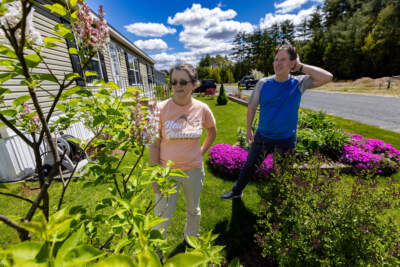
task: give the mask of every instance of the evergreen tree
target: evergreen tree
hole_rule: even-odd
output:
[[[224,89],[224,85],[222,83],[220,89],[219,94],[217,100],[217,104],[220,105],[226,105],[228,102],[228,98],[226,94]]]

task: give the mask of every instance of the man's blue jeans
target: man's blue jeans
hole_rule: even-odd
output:
[[[273,139],[267,138],[263,136],[257,132],[254,137],[254,140],[250,147],[246,162],[244,166],[239,175],[239,177],[234,186],[232,190],[235,194],[240,194],[250,180],[254,175],[257,168],[265,159],[267,155],[271,153],[275,153],[284,154],[290,152],[295,148],[296,144],[296,134],[292,137],[285,139]]]

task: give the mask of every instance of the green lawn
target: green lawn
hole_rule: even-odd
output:
[[[205,164],[206,175],[201,198],[202,219],[200,233],[211,231],[218,234],[217,244],[226,246],[225,255],[228,260],[254,249],[252,243],[254,232],[253,226],[256,220],[257,206],[260,200],[255,183],[250,183],[246,188],[243,198],[232,201],[222,201],[219,195],[232,188],[234,181],[223,179],[214,175],[207,164]],[[216,98],[203,97],[199,99],[208,104],[213,112],[217,122],[217,137],[215,143],[227,143],[232,144],[236,142],[236,131],[239,126],[245,127],[246,121],[246,107],[229,101],[226,106],[216,106]],[[112,184],[102,184],[95,187],[88,187],[84,189],[77,183],[72,183],[65,199],[67,204],[88,206],[88,210],[92,213],[96,204],[96,200],[105,197],[107,193],[107,189]],[[370,138],[379,138],[400,148],[400,134],[395,133],[343,119],[335,118],[340,126],[347,131],[360,134]],[[185,205],[182,193],[180,194],[177,207],[169,229],[167,237],[171,245],[170,256],[185,249],[183,242],[183,230],[185,222]],[[22,201],[7,198],[0,195],[0,214],[20,215],[25,206]],[[0,247],[5,247],[12,243],[17,242],[18,238],[14,231],[1,223],[0,228],[1,235],[0,240]],[[11,192],[20,193],[23,187],[31,187],[35,185],[28,183],[9,184]],[[60,192],[61,187],[58,182],[51,189],[50,194],[56,199]],[[352,176],[346,176],[343,180],[349,187],[352,180]],[[146,197],[152,198],[153,194],[150,187]],[[400,181],[400,174],[396,173],[393,177]],[[51,203],[54,210],[57,204],[55,200]],[[104,238],[108,237],[103,228]],[[205,163],[208,156],[204,156]],[[400,217],[400,210],[396,213]]]

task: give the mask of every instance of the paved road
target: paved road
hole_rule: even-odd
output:
[[[349,119],[371,125],[380,127],[391,131],[400,132],[400,98],[392,97],[373,96],[356,94],[332,93],[310,90],[303,95],[301,103],[301,107],[318,111],[321,110],[329,114]],[[235,87],[227,87],[226,89],[228,93],[238,89]],[[244,94],[251,94],[251,90],[249,91],[243,91]]]

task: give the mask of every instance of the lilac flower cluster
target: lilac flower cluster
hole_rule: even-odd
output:
[[[131,131],[132,136],[138,141],[145,145],[149,144],[159,137],[159,110],[156,105],[151,109],[141,103],[142,98],[139,91],[136,91],[131,99],[137,104],[132,107],[132,111],[131,118],[134,123],[132,124]]]
[[[101,4],[99,7],[98,13],[99,17],[97,18],[91,14],[90,10],[87,4],[82,1],[78,1],[78,8],[77,17],[76,21],[72,23],[72,27],[79,37],[78,39],[79,47],[91,49],[95,52],[102,51],[106,49],[109,42],[109,35],[107,21],[103,18],[105,17],[105,13]]]
[[[384,141],[377,139],[366,139],[362,136],[357,134],[352,134],[350,137],[350,144],[343,146],[342,155],[340,159],[343,163],[352,165],[357,171],[363,171],[361,170],[383,174],[390,174],[397,170],[400,166],[400,151],[395,148],[390,144],[386,144]]]
[[[240,147],[236,147],[228,144],[216,144],[210,149],[208,153],[209,157],[209,162],[213,169],[221,174],[236,178],[242,168],[243,168],[247,158],[248,152],[244,149]],[[273,159],[272,154],[269,154],[260,167],[257,171],[256,175],[261,175],[265,176],[269,173],[273,166]]]
[[[4,29],[9,30],[17,26],[21,22],[22,18],[22,11],[23,5],[28,4],[20,1],[3,1],[2,8],[2,13],[0,16],[0,24]],[[38,45],[42,44],[42,38],[40,32],[34,28],[33,19],[34,9],[31,9],[26,18],[25,25],[25,37],[27,41],[32,41]],[[21,38],[21,25],[16,31],[15,37],[19,42]],[[3,30],[0,30],[0,35],[4,35]]]

